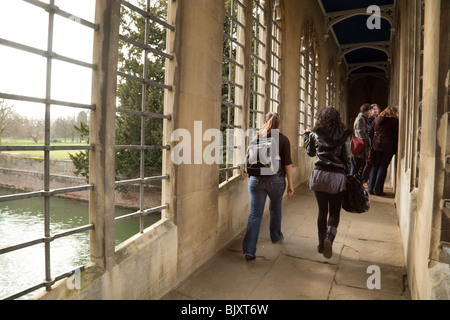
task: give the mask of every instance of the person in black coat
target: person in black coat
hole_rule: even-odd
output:
[[[373,122],[369,131],[369,135],[372,141],[372,156],[371,154],[372,168],[370,175],[368,189],[369,193],[381,196],[385,194],[383,191],[388,168],[390,164],[394,154],[396,154],[398,147],[398,136],[399,126],[398,111],[397,107],[389,106]]]
[[[310,189],[314,191],[317,200],[319,211],[317,223],[319,240],[318,252],[323,254],[325,258],[331,258],[332,254],[332,245],[336,235],[340,219],[340,213],[346,188],[346,175],[351,158],[350,143],[350,138],[352,134],[352,130],[346,130],[341,120],[339,112],[334,107],[326,107],[320,112],[317,123],[313,132],[304,132],[304,137],[307,154],[311,157],[316,157],[315,165],[315,169],[312,173],[308,184]]]

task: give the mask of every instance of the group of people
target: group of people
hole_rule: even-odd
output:
[[[318,206],[317,226],[319,243],[317,248],[318,252],[328,259],[332,257],[332,247],[340,221],[340,214],[346,188],[346,177],[350,172],[353,163],[353,173],[368,181],[368,190],[370,194],[383,195],[383,189],[388,167],[397,149],[398,131],[398,108],[390,106],[380,113],[378,105],[364,104],[354,124],[354,130],[346,130],[339,113],[334,107],[326,107],[319,113],[316,125],[312,131],[303,133],[307,155],[316,158],[315,166],[308,183],[310,189],[314,191]],[[251,208],[243,244],[244,257],[248,260],[255,259],[260,226],[264,211],[267,195],[269,199],[270,223],[270,235],[272,243],[277,243],[283,240],[283,235],[281,231],[282,199],[287,186],[287,196],[294,195],[292,171],[292,162],[290,152],[290,143],[287,137],[279,133],[278,155],[281,164],[278,172],[274,175],[251,175],[248,184]],[[280,116],[275,113],[267,113],[265,123],[257,137],[270,137],[273,130],[279,130],[280,124]],[[350,149],[350,141],[352,134],[365,140],[365,149],[361,154],[353,155]]]
[[[385,110],[380,113],[380,107],[376,104],[366,104],[362,105],[354,124],[354,132],[355,136],[364,140],[365,149],[360,154],[354,155],[354,174],[358,175],[364,183],[367,183],[368,192],[373,195],[384,196],[384,186],[388,168],[394,155],[397,151],[398,145],[398,133],[399,127],[398,112],[398,108],[393,106],[388,106]]]

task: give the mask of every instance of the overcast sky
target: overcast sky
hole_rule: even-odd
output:
[[[0,45],[0,92],[41,98],[45,98],[46,68],[46,58],[37,55]],[[0,0],[0,38],[16,42],[43,50],[47,50],[48,18],[48,13],[44,10],[21,0]],[[87,104],[91,104],[91,87],[92,69],[76,66],[57,60],[53,60],[51,99]],[[85,62],[92,63],[93,30],[55,14],[53,52]],[[56,0],[55,3],[60,9],[94,23],[95,0]],[[43,117],[45,108],[43,104],[21,102],[9,100],[8,102],[15,105],[15,111],[29,117]],[[51,110],[52,120],[60,116],[75,115],[84,110],[58,106],[52,106]],[[49,3],[49,0],[41,0],[41,2]]]

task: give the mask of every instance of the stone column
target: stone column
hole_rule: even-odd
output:
[[[96,227],[90,233],[91,260],[106,271],[114,265],[115,241],[114,222],[115,144],[115,120],[118,53],[118,38],[120,18],[120,0],[96,0],[96,6],[95,23],[101,27],[94,34],[94,44],[93,63],[99,67],[93,72],[92,91],[92,103],[96,105],[96,110],[91,112],[90,131],[90,142],[94,149],[90,153],[90,182],[94,188],[90,194],[90,222]]]
[[[449,66],[448,15],[448,1],[435,0],[425,2],[424,71],[422,137],[419,184],[418,200],[415,236],[414,240],[417,247],[414,258],[416,267],[417,295],[418,299],[429,299],[434,286],[440,286],[441,274],[430,285],[429,278],[429,273],[437,263],[439,251],[439,243],[441,235],[441,221],[443,213],[442,202],[444,194],[445,142],[447,137],[448,89],[446,85],[446,79]]]
[[[222,246],[217,239],[219,220],[218,208],[219,188],[219,164],[205,164],[202,153],[212,142],[203,140],[203,134],[209,129],[220,129],[223,46],[223,25],[225,10],[223,1],[200,0],[178,1],[177,10],[174,54],[175,58],[170,67],[174,74],[173,92],[168,98],[175,99],[172,120],[167,124],[175,130],[180,128],[191,135],[185,143],[190,146],[190,163],[172,164],[169,183],[171,197],[168,201],[170,207],[169,212],[178,229],[178,277],[182,279],[205,261]]]

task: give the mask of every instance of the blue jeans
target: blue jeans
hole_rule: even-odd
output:
[[[368,189],[373,192],[381,194],[383,192],[385,181],[387,174],[387,170],[390,164],[394,154],[390,152],[374,151],[372,156],[373,158],[373,164],[372,169],[370,175]]]
[[[269,198],[270,222],[270,235],[272,242],[278,242],[283,236],[281,230],[282,208],[282,201],[286,185],[284,175],[276,175],[272,176],[254,177],[250,177],[248,186],[251,204],[251,209],[248,221],[246,234],[243,243],[243,250],[246,255],[255,256],[257,243],[259,235],[260,227],[264,211],[267,195]]]

